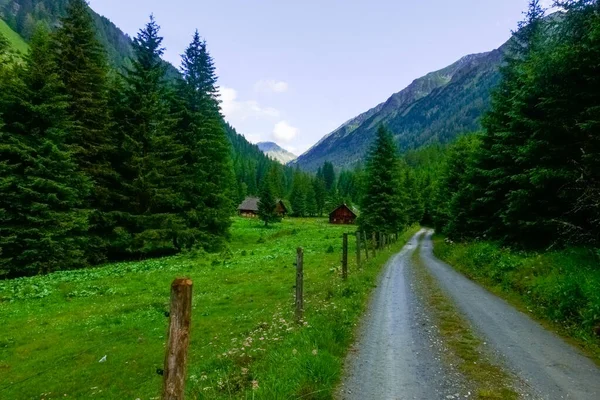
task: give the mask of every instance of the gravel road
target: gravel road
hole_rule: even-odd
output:
[[[413,237],[405,247],[388,262],[382,273],[358,332],[358,338],[346,362],[346,375],[338,390],[337,398],[344,400],[456,399],[468,397],[468,385],[459,374],[441,360],[440,353],[444,349],[443,338],[439,338],[429,319],[429,313],[413,286],[415,278],[410,261],[421,239],[420,258],[473,327],[477,335],[489,346],[489,351],[511,374],[520,378],[526,387],[524,397],[540,399],[600,399],[600,369],[576,349],[528,317],[434,257],[432,253],[431,231],[422,230]]]

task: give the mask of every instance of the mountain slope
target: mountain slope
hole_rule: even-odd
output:
[[[258,148],[270,158],[279,162],[284,165],[296,159],[298,157],[290,152],[282,148],[274,142],[262,142],[257,144]]]
[[[21,53],[26,53],[28,50],[28,45],[23,39],[20,35],[15,32],[2,20],[0,20],[0,34],[5,37],[8,41],[13,50],[15,50]]]
[[[502,61],[504,46],[499,49],[486,53],[470,55],[441,70],[429,74],[412,82],[407,88],[393,95],[385,102],[349,121],[323,139],[292,163],[306,170],[315,171],[324,161],[332,161],[336,167],[350,168],[363,161],[376,132],[378,125],[384,123],[393,133],[400,148],[404,151],[432,142],[448,142],[461,133],[479,130],[479,118],[489,106],[491,89],[495,86],[499,79],[498,67]]]

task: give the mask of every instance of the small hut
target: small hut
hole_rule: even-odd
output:
[[[258,216],[258,206],[260,199],[256,197],[247,197],[238,207],[238,214],[243,217],[253,218]],[[275,210],[278,215],[282,217],[286,216],[289,212],[290,208],[284,200],[277,200],[276,206]]]
[[[258,216],[258,208],[259,198],[255,197],[246,197],[243,202],[239,205],[238,210],[238,214],[243,217],[253,218]]]
[[[358,214],[345,204],[342,204],[334,210],[329,214],[329,222],[332,224],[354,224]]]

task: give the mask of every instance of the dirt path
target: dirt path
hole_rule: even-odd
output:
[[[422,241],[419,253],[422,263],[436,280],[486,345],[486,349],[510,374],[520,378],[527,389],[518,391],[523,397],[541,399],[600,399],[600,370],[588,359],[557,336],[547,331],[528,317],[435,258],[432,253],[431,232],[422,230],[386,265],[371,301],[369,310],[362,323],[357,342],[347,359],[346,376],[338,391],[338,398],[346,400],[453,399],[472,397],[468,382],[450,365],[443,361],[444,339],[438,336],[429,319],[430,312],[413,286],[416,278],[411,260],[420,240]]]

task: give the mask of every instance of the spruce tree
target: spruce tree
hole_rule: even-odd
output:
[[[179,86],[179,106],[181,110],[178,128],[178,138],[184,149],[183,159],[184,164],[180,178],[180,189],[186,201],[184,211],[191,234],[190,238],[202,241],[204,245],[211,244],[225,237],[231,222],[230,218],[233,210],[234,186],[233,166],[230,146],[220,112],[218,96],[217,80],[214,64],[204,42],[196,31],[190,44],[183,55],[182,66],[183,79]]]
[[[0,133],[0,191],[0,276],[9,277],[45,273],[58,270],[82,267],[86,265],[84,250],[87,245],[88,212],[83,209],[83,199],[89,194],[90,182],[78,169],[65,142],[72,129],[68,110],[69,104],[54,61],[52,47],[45,31],[37,31],[30,44],[30,53],[23,64],[16,68],[16,76],[2,96],[5,124]]]
[[[106,241],[114,228],[110,215],[115,201],[112,191],[119,179],[111,163],[115,152],[115,142],[109,114],[107,91],[107,75],[109,70],[105,50],[97,39],[95,26],[87,3],[83,0],[70,0],[66,9],[66,15],[60,20],[60,26],[55,35],[56,61],[57,69],[67,95],[72,126],[67,140],[74,152],[75,159],[81,169],[92,179],[94,186],[87,200],[87,206],[93,210],[90,229],[91,241],[90,255],[97,264],[105,259],[108,245]]]
[[[307,183],[302,173],[299,169],[296,169],[293,180],[293,185],[292,190],[290,194],[290,200],[293,211],[293,215],[297,217],[303,217],[307,215],[307,201],[308,203],[307,194]]]
[[[397,148],[390,132],[381,125],[377,132],[377,136],[368,155],[366,170],[366,190],[361,203],[361,214],[359,220],[361,230],[368,232],[374,232],[395,233],[407,225],[406,206],[402,198],[399,176],[399,160]]]
[[[138,34],[134,41],[134,57],[125,77],[124,108],[120,113],[123,120],[119,123],[122,146],[121,156],[123,160],[120,166],[122,179],[120,193],[122,200],[119,216],[118,243],[119,248],[115,249],[122,256],[143,256],[169,254],[181,249],[180,234],[186,242],[186,223],[180,211],[185,206],[185,200],[180,193],[178,181],[182,170],[184,150],[174,133],[176,121],[171,111],[169,97],[173,94],[165,78],[166,66],[161,59],[164,50],[161,45],[163,39],[159,35],[159,27],[152,16],[150,21]]]
[[[277,203],[278,200],[275,194],[275,185],[278,177],[277,168],[274,164],[264,178],[261,186],[259,203],[258,204],[258,217],[264,222],[266,227],[270,223],[280,222],[280,218],[276,211]]]

